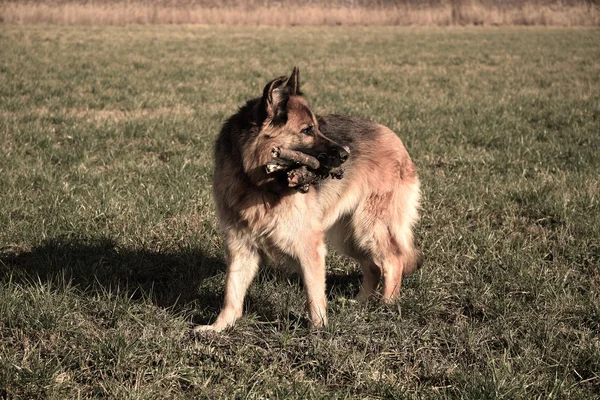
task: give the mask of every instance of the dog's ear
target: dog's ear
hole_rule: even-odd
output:
[[[286,89],[287,93],[291,96],[300,94],[300,83],[299,70],[297,66],[294,66],[292,73],[286,84]]]
[[[272,117],[276,114],[278,107],[282,101],[285,95],[282,87],[283,83],[288,79],[285,75],[268,82],[263,91],[262,102],[268,115]]]

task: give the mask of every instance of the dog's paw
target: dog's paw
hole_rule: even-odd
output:
[[[196,333],[214,332],[216,333],[220,332],[224,329],[223,328],[219,329],[220,328],[213,326],[215,325],[198,325],[193,328],[193,332]]]
[[[224,331],[233,327],[234,323],[223,323],[222,321],[218,320],[213,323],[214,324],[208,325],[198,325],[193,328],[194,333],[208,332],[212,332],[219,333]]]

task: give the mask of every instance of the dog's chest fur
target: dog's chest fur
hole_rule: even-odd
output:
[[[247,193],[244,203],[237,211],[238,218],[245,225],[246,233],[252,237],[254,242],[270,260],[279,262],[282,257],[297,254],[302,247],[304,243],[311,241],[315,236],[324,233],[345,211],[341,208],[350,209],[344,206],[345,190],[346,182],[329,180],[317,187],[312,187],[308,193],[304,194],[293,191],[278,196],[257,191]]]

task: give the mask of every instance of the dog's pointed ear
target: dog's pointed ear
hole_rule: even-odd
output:
[[[268,115],[273,116],[276,114],[277,108],[283,98],[283,88],[281,87],[287,79],[285,75],[268,82],[263,91],[262,102]]]
[[[294,66],[292,73],[286,85],[286,89],[289,95],[291,96],[295,95],[300,94],[300,81],[299,70],[297,66]]]

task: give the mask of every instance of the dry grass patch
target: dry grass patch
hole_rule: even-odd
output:
[[[34,23],[110,25],[143,24],[198,24],[221,25],[316,26],[326,25],[407,26],[489,25],[494,26],[518,25],[567,26],[600,26],[600,8],[591,2],[568,4],[541,4],[530,2],[522,2],[518,4],[498,4],[464,0],[454,0],[424,5],[407,3],[381,6],[324,6],[316,4],[294,4],[286,7],[276,4],[252,6],[237,5],[225,6],[187,5],[171,5],[167,3],[115,2],[104,3],[98,2],[89,3],[44,1],[31,3],[6,2],[0,8],[0,19],[10,23]]]

